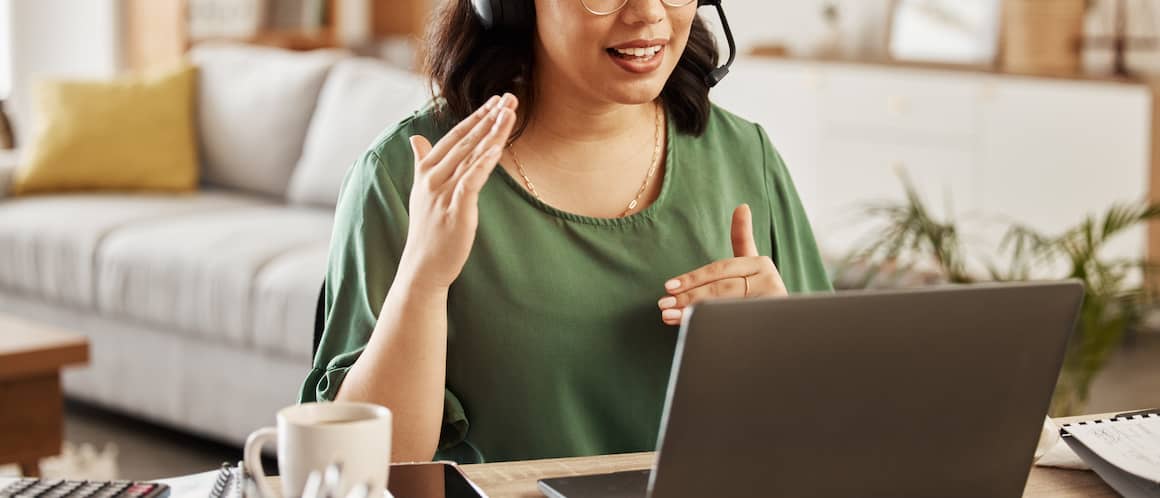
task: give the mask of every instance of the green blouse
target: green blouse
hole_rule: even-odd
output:
[[[618,453],[654,450],[678,331],[662,322],[657,304],[667,279],[733,255],[730,234],[732,210],[744,202],[751,206],[759,253],[772,257],[791,293],[831,290],[811,229],[785,165],[760,126],[713,106],[705,133],[699,137],[678,133],[670,119],[666,167],[660,196],[645,210],[621,219],[594,218],[560,211],[531,196],[501,167],[497,167],[480,194],[478,231],[473,251],[449,292],[446,388],[442,430],[437,457],[465,463]],[[408,225],[408,201],[413,179],[413,158],[407,137],[420,133],[434,143],[449,130],[438,125],[429,107],[383,133],[348,173],[338,202],[327,275],[325,333],[301,393],[301,401],[332,400],[347,372],[368,342],[403,251]]]

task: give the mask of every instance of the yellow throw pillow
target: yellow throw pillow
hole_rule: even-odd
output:
[[[24,163],[16,172],[12,188],[14,194],[84,190],[187,191],[196,189],[198,178],[197,142],[195,128],[195,100],[196,70],[193,66],[183,65],[162,74],[128,76],[109,81],[42,81],[34,88],[38,130]]]

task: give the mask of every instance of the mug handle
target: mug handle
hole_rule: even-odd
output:
[[[273,427],[266,427],[257,430],[249,435],[244,447],[244,464],[252,476],[262,496],[266,498],[273,498],[277,496],[269,485],[267,477],[262,466],[261,451],[267,442],[277,442],[277,429]]]

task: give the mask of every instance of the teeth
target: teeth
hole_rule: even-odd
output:
[[[638,57],[650,57],[658,52],[662,48],[658,44],[657,46],[647,47],[642,47],[622,49],[613,49],[618,53],[622,55]]]

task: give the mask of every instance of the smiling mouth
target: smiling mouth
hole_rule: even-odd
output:
[[[647,62],[655,58],[658,53],[660,53],[663,47],[661,44],[648,47],[628,48],[623,49],[611,48],[606,49],[607,53],[616,58],[634,62]]]

